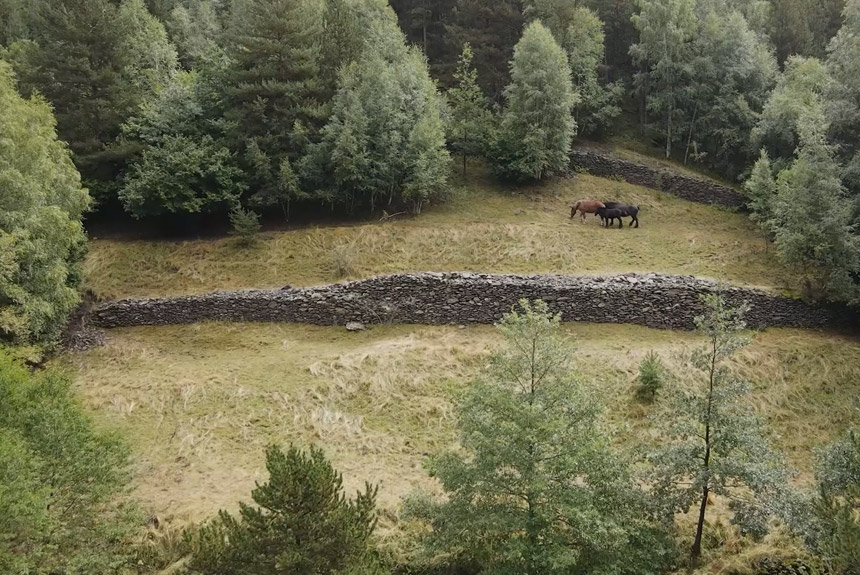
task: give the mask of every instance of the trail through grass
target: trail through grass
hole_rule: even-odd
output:
[[[693,274],[741,284],[791,290],[794,280],[777,262],[762,237],[745,216],[719,208],[687,202],[661,192],[586,175],[556,180],[536,188],[501,188],[474,168],[475,175],[455,187],[451,202],[428,208],[422,216],[347,226],[264,233],[254,248],[240,248],[232,238],[175,242],[92,240],[86,264],[86,285],[103,298],[188,294],[214,290],[316,285],[344,279],[413,271],[460,271],[528,273],[613,273],[630,271]],[[586,225],[569,218],[570,204],[581,198],[619,199],[641,205],[641,228],[603,229],[595,216],[589,216]]]

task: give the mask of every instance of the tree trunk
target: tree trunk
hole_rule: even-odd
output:
[[[697,113],[698,101],[694,107],[694,109],[690,125],[684,159],[684,163],[686,166],[688,157],[693,131],[694,133],[694,125]]]
[[[700,506],[699,514],[694,542],[691,551],[691,556],[694,563],[701,555],[701,543],[706,510],[709,492],[707,484],[703,489],[702,500]]]
[[[666,142],[666,159],[669,159],[671,155],[672,123],[673,111],[673,105],[674,104],[670,105],[667,117]]]

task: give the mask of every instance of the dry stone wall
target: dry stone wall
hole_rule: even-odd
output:
[[[420,273],[383,276],[370,279],[311,288],[225,292],[169,298],[112,301],[100,304],[91,311],[91,323],[106,328],[146,325],[186,324],[207,321],[295,322],[322,325],[345,325],[349,322],[443,324],[494,323],[521,298],[543,299],[567,321],[606,323],[629,323],[668,329],[692,329],[694,316],[702,312],[701,295],[721,290],[732,305],[747,302],[751,307],[746,319],[752,327],[780,326],[817,327],[841,324],[846,317],[838,310],[822,306],[812,306],[798,300],[747,288],[721,286],[714,282],[694,277],[653,274],[631,274],[611,276],[498,275],[465,273]]]
[[[732,208],[739,208],[745,206],[745,197],[733,189],[707,180],[679,174],[669,170],[659,169],[619,158],[611,154],[590,148],[574,148],[571,153],[571,165],[575,168],[585,169],[591,174],[604,177],[620,177],[630,183],[661,190],[689,201],[724,206]]]

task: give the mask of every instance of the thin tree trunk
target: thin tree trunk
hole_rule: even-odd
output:
[[[690,125],[684,159],[685,166],[687,163],[689,151],[697,113],[698,101],[694,107],[694,108],[694,109]]]
[[[694,541],[691,551],[691,558],[693,562],[697,561],[701,555],[701,544],[709,492],[709,464],[711,451],[710,436],[710,427],[712,413],[714,386],[714,382],[717,354],[717,344],[716,340],[712,340],[712,353],[709,377],[709,384],[708,401],[705,424],[705,454],[703,460],[704,474],[704,485],[702,491],[702,496]]]
[[[666,141],[666,159],[669,159],[671,155],[672,123],[674,102],[669,108],[667,120]]]

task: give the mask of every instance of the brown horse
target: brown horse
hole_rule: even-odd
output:
[[[596,200],[579,200],[572,208],[570,217],[573,218],[578,210],[580,213],[582,223],[585,223],[587,213],[597,213],[597,210],[605,207],[604,203]]]

